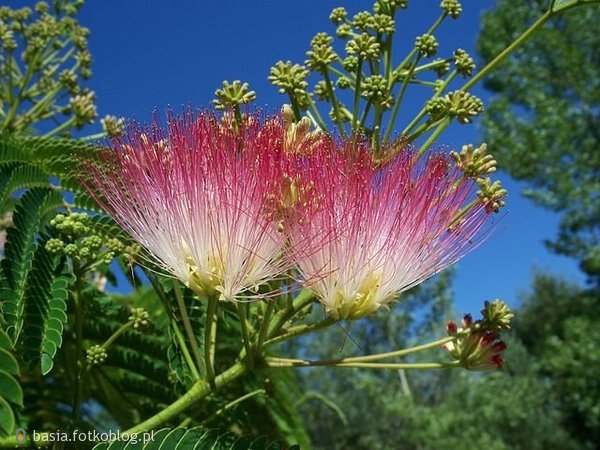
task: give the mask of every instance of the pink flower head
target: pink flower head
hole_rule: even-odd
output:
[[[255,117],[248,119],[240,132],[222,123],[209,113],[196,114],[189,112],[180,117],[169,115],[166,128],[156,122],[150,127],[132,126],[124,138],[115,138],[99,164],[88,164],[90,171],[90,189],[100,193],[96,197],[108,213],[136,240],[147,250],[153,261],[197,292],[218,296],[222,300],[232,301],[253,295],[259,285],[274,278],[286,268],[281,253],[286,239],[267,212],[268,195],[279,190],[284,153],[283,142],[284,131],[279,120],[262,123]]]
[[[377,164],[364,145],[338,144],[332,142],[299,160],[299,180],[308,200],[298,204],[295,214],[289,221],[290,248],[298,269],[306,285],[314,291],[328,312],[335,318],[354,319],[364,316],[393,301],[401,293],[420,283],[459,259],[475,247],[484,233],[486,220],[490,215],[483,204],[475,199],[476,184],[453,165],[451,159],[443,154],[431,154],[418,160],[412,150],[406,150],[386,164]]]

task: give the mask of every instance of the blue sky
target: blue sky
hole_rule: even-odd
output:
[[[339,0],[315,0],[293,1],[280,0],[226,1],[88,0],[80,13],[81,23],[91,29],[90,46],[94,60],[93,75],[90,85],[97,93],[100,117],[110,114],[147,120],[154,108],[163,109],[170,104],[175,109],[188,104],[198,107],[207,106],[223,79],[248,81],[258,95],[257,105],[264,106],[270,111],[278,109],[285,100],[267,81],[268,69],[279,59],[303,62],[310,38],[319,31],[335,32],[328,18],[331,8],[341,5]],[[537,207],[519,195],[520,185],[501,174],[500,178],[509,190],[507,213],[492,240],[461,261],[455,284],[457,312],[477,311],[484,300],[500,297],[515,305],[518,292],[528,287],[533,267],[548,268],[578,282],[584,280],[573,261],[549,254],[541,241],[555,237],[558,216]],[[442,55],[447,56],[458,46],[473,54],[481,12],[494,4],[492,0],[465,0],[463,15],[456,21],[448,20],[437,34]],[[399,13],[396,38],[401,50],[410,48],[416,36],[424,33],[439,14],[439,0],[411,0],[407,11]],[[477,124],[469,126],[454,125],[438,142],[451,147],[480,142]],[[423,99],[416,94],[407,97],[398,123],[405,124],[422,105]],[[345,6],[351,14],[371,8],[372,1],[348,0]],[[33,2],[7,2],[14,6]],[[475,89],[485,101],[486,92]],[[400,50],[396,62],[405,55]]]

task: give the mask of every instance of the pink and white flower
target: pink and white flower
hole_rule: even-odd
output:
[[[169,116],[166,129],[155,122],[151,127],[132,126],[125,137],[113,139],[109,150],[98,163],[88,165],[91,173],[88,184],[105,210],[137,241],[148,251],[153,261],[197,292],[219,296],[220,300],[231,301],[253,296],[258,286],[280,274],[285,268],[285,259],[281,257],[286,237],[277,229],[277,225],[267,213],[269,195],[279,190],[284,153],[283,144],[284,132],[279,121],[271,121],[261,124],[259,120],[248,120],[241,132],[222,125],[212,114],[185,113],[182,117]]]
[[[433,153],[418,160],[413,151],[406,150],[384,166],[374,163],[372,154],[363,146],[341,145],[332,142],[310,155],[299,159],[298,184],[296,191],[305,193],[305,198],[297,201],[297,208],[288,221],[290,250],[305,285],[313,290],[328,312],[336,319],[354,319],[362,317],[395,300],[399,294],[420,283],[458,260],[466,253],[475,248],[489,227],[485,227],[486,220],[491,214],[475,196],[476,184],[455,167],[448,156]]]

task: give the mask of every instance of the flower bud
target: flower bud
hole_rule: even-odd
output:
[[[440,5],[444,12],[454,19],[458,18],[462,11],[462,6],[458,0],[442,0]]]
[[[493,302],[485,301],[484,306],[481,312],[483,317],[482,322],[482,327],[498,336],[503,331],[510,330],[510,323],[514,315],[508,305],[499,299],[495,299]]]
[[[131,314],[128,320],[133,323],[133,328],[137,330],[144,328],[148,326],[150,322],[150,316],[148,312],[143,308],[131,308]]]
[[[457,49],[454,53],[454,60],[457,72],[465,78],[471,76],[476,67],[473,58],[465,51],[461,49]]]
[[[415,46],[419,51],[421,55],[427,57],[431,57],[435,55],[437,51],[439,45],[437,39],[432,35],[428,34],[424,34],[424,35],[417,37],[415,41]]]
[[[346,46],[346,52],[350,55],[355,55],[363,59],[368,59],[375,60],[379,56],[380,46],[375,37],[371,36],[366,33],[364,33],[349,41]]]
[[[344,21],[347,17],[347,12],[345,8],[343,7],[338,7],[333,9],[330,15],[330,19],[334,24],[338,25]]]
[[[103,364],[107,358],[107,352],[102,346],[98,345],[94,345],[88,349],[86,353],[86,360],[89,365],[96,366]]]
[[[250,91],[248,83],[243,83],[239,80],[235,80],[231,83],[225,80],[223,82],[223,88],[215,90],[216,99],[212,101],[217,109],[224,110],[233,109],[241,105],[250,103],[256,99],[256,95],[255,91]]]

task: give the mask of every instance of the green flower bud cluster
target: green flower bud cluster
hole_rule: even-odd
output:
[[[90,223],[90,217],[85,213],[72,213],[66,216],[62,214],[58,214],[50,221],[50,225],[56,228],[59,232],[62,235],[69,238],[77,238],[89,233],[90,229],[89,225]]]
[[[487,153],[487,146],[484,142],[479,148],[474,148],[471,144],[463,146],[460,153],[455,151],[451,151],[451,156],[454,160],[457,166],[467,177],[475,179],[487,175],[496,171],[497,162],[492,155]]]
[[[457,49],[454,53],[454,61],[457,72],[466,78],[471,76],[476,67],[473,58],[465,51],[461,49]]]
[[[256,99],[256,95],[255,91],[250,91],[248,83],[243,83],[239,80],[235,80],[231,83],[225,80],[222,88],[215,91],[216,99],[212,102],[218,110],[228,110],[237,108],[243,104],[248,104],[252,102]]]
[[[372,27],[373,21],[373,17],[368,11],[364,11],[356,14],[353,19],[352,23],[355,28],[361,31],[366,32]]]
[[[54,228],[58,236],[48,240],[45,245],[46,250],[52,254],[67,256],[76,261],[87,262],[98,261],[108,265],[118,255],[122,255],[127,259],[135,258],[140,250],[138,245],[125,246],[121,241],[115,238],[106,239],[99,235],[94,233],[90,217],[85,213],[72,213],[68,215],[58,214],[50,221],[50,225]]]
[[[350,73],[355,72],[358,68],[358,58],[355,56],[349,56],[344,59],[342,64],[345,70]]]
[[[395,22],[391,16],[383,14],[374,14],[373,19],[372,28],[375,32],[383,34],[384,33],[391,34],[395,32]]]
[[[380,75],[373,75],[368,77],[363,81],[362,92],[363,97],[370,100],[375,104],[379,105],[386,109],[390,108],[393,103],[393,97],[389,91],[387,79]]]
[[[330,15],[330,19],[334,24],[338,25],[342,23],[347,17],[347,12],[345,8],[343,7],[337,7],[332,10],[332,11]]]
[[[323,72],[327,70],[327,66],[329,65],[337,59],[337,55],[332,46],[333,38],[326,33],[319,33],[311,40],[311,49],[306,54],[308,58],[305,63],[309,68],[315,71]]]
[[[484,301],[484,307],[481,311],[483,317],[482,320],[482,326],[496,335],[499,336],[501,332],[510,330],[510,321],[514,318],[514,314],[505,302],[495,298],[494,302]]]
[[[393,16],[397,9],[406,9],[408,6],[408,0],[377,0],[373,6],[374,13],[380,13],[389,15]]]
[[[458,91],[454,91],[448,94],[445,98],[447,98],[449,105],[449,113],[451,117],[456,117],[457,121],[462,124],[471,123],[471,118],[476,116],[483,112],[483,102],[477,97],[469,93],[460,90]]]
[[[91,91],[85,91],[80,94],[73,97],[69,100],[68,106],[65,110],[65,114],[73,114],[74,118],[74,122],[73,123],[76,128],[82,128],[85,124],[92,123],[97,116],[97,109],[94,103],[95,99],[95,93]]]
[[[351,81],[349,78],[345,77],[339,77],[336,82],[336,86],[340,88],[341,89],[348,89],[351,85]]]
[[[421,55],[427,57],[431,57],[435,55],[437,51],[439,44],[435,36],[428,34],[424,34],[424,35],[417,37],[415,41],[415,46],[418,50]]]
[[[352,24],[356,29],[362,32],[367,32],[371,31],[377,33],[386,33],[390,34],[395,32],[395,21],[390,15],[384,14],[372,14],[366,11],[364,11],[356,14],[353,19]],[[351,26],[347,29],[351,32]]]
[[[137,261],[138,257],[142,250],[142,248],[138,243],[133,243],[126,246],[123,250],[123,257],[127,264],[131,266]]]
[[[273,85],[278,86],[281,94],[287,93],[291,97],[297,99],[302,106],[307,105],[309,95],[307,91],[308,83],[305,78],[309,75],[309,71],[305,66],[297,64],[293,64],[289,61],[285,62],[279,61],[271,69],[268,79]]]
[[[485,205],[486,211],[498,213],[501,207],[505,205],[504,199],[507,194],[507,190],[503,189],[499,180],[493,182],[488,178],[478,178],[476,181],[480,189],[477,193],[477,195],[481,202]]]
[[[462,6],[458,0],[442,0],[440,6],[444,11],[447,14],[454,19],[457,19],[460,15],[462,11]]]
[[[87,350],[86,355],[86,363],[92,366],[97,366],[101,365],[106,361],[107,357],[107,352],[105,348],[99,345],[93,345]]]
[[[375,37],[363,32],[362,34],[349,41],[346,46],[346,52],[350,55],[355,55],[364,60],[368,59],[375,60],[378,58],[380,50],[380,46]]]
[[[101,119],[101,124],[103,129],[109,137],[117,137],[125,135],[125,122],[124,118],[118,118],[112,115],[108,115]]]
[[[352,36],[352,27],[348,24],[343,24],[339,25],[336,31],[336,35],[340,38],[342,39],[346,39]]]
[[[430,115],[432,120],[436,121],[445,117],[456,118],[460,124],[466,124],[471,122],[472,118],[480,114],[483,110],[483,102],[477,97],[467,92],[458,90],[451,92],[443,97],[435,97],[429,100],[426,104],[426,112]]]
[[[0,108],[7,112],[0,121],[0,129],[13,133],[23,132],[37,122],[46,121],[58,122],[61,113],[70,117],[48,134],[66,131],[73,126],[78,128],[93,121],[97,115],[94,103],[95,97],[91,91],[82,88],[81,81],[91,77],[92,58],[88,48],[89,30],[79,25],[75,17],[83,2],[79,0],[66,0],[52,3],[52,8],[45,2],[37,2],[34,13],[31,8],[12,9],[8,7],[0,7],[0,46],[3,75],[8,86],[19,86],[19,95],[11,95],[0,99]],[[64,97],[70,98],[67,104],[61,102]]]
[[[140,330],[147,327],[150,323],[150,316],[148,312],[143,308],[131,308],[131,314],[128,319],[132,324],[133,328],[137,330]]]
[[[445,98],[435,97],[427,101],[426,106],[426,112],[430,115],[432,120],[436,121],[447,116],[448,114],[448,106],[447,102]]]

